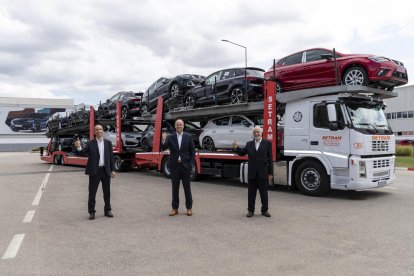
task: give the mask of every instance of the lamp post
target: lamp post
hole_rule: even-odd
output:
[[[248,92],[247,75],[247,47],[236,43],[228,40],[226,39],[222,39],[221,41],[233,44],[240,47],[244,48],[245,52],[245,85],[244,101],[247,103],[248,101]]]
[[[240,47],[244,48],[245,52],[245,68],[247,68],[247,47],[236,43],[228,40],[226,39],[222,39],[221,41],[233,44]]]

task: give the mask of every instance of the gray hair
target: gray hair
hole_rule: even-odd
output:
[[[260,126],[256,126],[252,129],[252,133],[254,130],[259,130],[262,135],[263,133],[263,131],[261,127]]]

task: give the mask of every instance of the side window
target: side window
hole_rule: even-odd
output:
[[[327,51],[319,50],[311,50],[306,52],[306,62],[309,62],[321,60],[324,59],[320,56],[326,52]]]
[[[286,58],[285,59],[283,65],[289,65],[298,64],[302,62],[302,54],[304,53],[300,52],[302,53],[298,53],[290,56]]]
[[[233,126],[248,127],[252,127],[248,120],[245,119],[245,118],[238,116],[233,116],[232,119],[232,124]]]
[[[218,82],[219,78],[220,72],[217,72],[211,75],[206,79],[205,83],[208,85],[214,84],[216,80],[215,80],[216,78]]]
[[[233,78],[235,75],[235,70],[227,70],[223,71],[223,72],[220,77],[220,80],[224,80],[226,79]]]
[[[151,95],[154,90],[155,88],[155,83],[151,85],[148,89],[148,90]]]
[[[230,117],[223,117],[225,118],[220,118],[215,120],[214,123],[218,126],[228,126],[230,121]]]
[[[319,128],[329,128],[329,123],[327,107],[326,103],[322,103],[320,104],[316,104],[314,105],[313,116],[313,123],[314,127]],[[341,109],[339,104],[335,104],[336,109],[337,117],[339,128],[340,129],[344,129],[345,124]]]

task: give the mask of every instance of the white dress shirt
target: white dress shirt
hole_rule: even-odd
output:
[[[259,147],[262,140],[262,138],[259,140],[255,140],[255,145],[256,151],[257,151]]]
[[[102,140],[97,139],[97,141],[99,152],[100,157],[99,161],[99,165],[97,166],[102,166],[106,165],[104,163],[104,142],[103,138]]]
[[[176,133],[177,135],[177,137],[179,149],[181,148],[181,145],[183,136],[183,132],[180,134]],[[179,156],[178,160],[181,161],[181,157]]]

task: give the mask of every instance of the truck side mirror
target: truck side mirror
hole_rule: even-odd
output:
[[[336,109],[335,104],[327,104],[328,117],[329,125],[329,129],[332,131],[336,131],[340,128],[339,127],[337,119]]]

